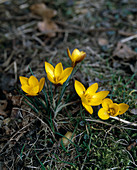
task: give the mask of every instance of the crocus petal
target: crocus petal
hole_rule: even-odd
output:
[[[21,86],[22,90],[26,93],[30,93],[28,92],[30,91],[32,87],[26,84],[25,84]]]
[[[68,67],[70,68],[66,68],[62,73],[59,78],[59,84],[61,84],[62,85],[67,79],[70,75],[73,69],[72,67]]]
[[[85,93],[86,94],[94,95],[98,88],[98,84],[96,83],[93,84],[89,87],[88,88]]]
[[[104,99],[109,93],[109,91],[102,91],[95,93],[93,96],[93,98],[97,98]]]
[[[48,73],[47,72],[47,76],[48,80],[54,84],[56,84],[56,82],[55,82],[53,77]]]
[[[74,51],[72,53],[72,60],[75,61],[79,62],[83,60],[85,58],[86,54],[85,52],[81,51],[81,53],[78,49],[74,49]]]
[[[67,52],[69,57],[71,60],[72,62],[72,58],[69,48],[67,48]]]
[[[103,100],[100,98],[94,98],[88,103],[93,106],[97,106],[101,104]]]
[[[37,78],[33,76],[29,76],[31,77],[28,79],[28,84],[32,87],[34,87],[38,85],[39,83]]]
[[[80,52],[80,54],[79,55],[74,57],[74,61],[77,63],[81,62],[86,56],[86,53],[84,52]]]
[[[74,49],[74,51],[72,53],[72,58],[74,62],[80,54],[80,51],[78,49]]]
[[[89,101],[88,100],[85,96],[86,95],[81,95],[80,98],[81,96],[82,103],[86,104],[87,105],[91,105],[91,102]]]
[[[81,52],[81,54],[77,57],[76,61],[77,63],[82,61],[86,56],[86,53],[85,52]]]
[[[21,85],[22,90],[28,94],[29,95],[33,96],[37,95],[37,94],[39,91],[39,85],[36,86],[32,88],[32,87],[27,85],[23,85],[22,87]]]
[[[45,63],[45,67],[46,73],[50,73],[51,76],[54,77],[54,68],[50,63],[46,62]]]
[[[38,94],[31,92],[28,94],[25,95],[29,96],[37,96]]]
[[[117,115],[120,115],[124,113],[128,110],[129,106],[129,105],[122,103],[118,105],[119,107],[119,114]]]
[[[36,96],[39,91],[39,85],[38,85],[32,88],[31,89],[29,93],[27,94],[29,95],[33,95],[34,94],[35,95],[36,93]]]
[[[39,84],[39,92],[42,90],[45,83],[45,78],[41,78]]]
[[[83,107],[91,114],[93,113],[93,108],[91,106],[87,105],[82,102]]]
[[[58,63],[55,68],[54,72],[55,78],[58,78],[61,74],[63,71],[62,63]]]
[[[19,77],[21,84],[22,85],[26,85],[24,84],[28,85],[28,78],[21,76]]]
[[[109,108],[109,105],[113,103],[113,101],[111,99],[107,98],[105,98],[102,103],[102,107],[106,110],[110,109]]]
[[[99,119],[100,118],[104,120],[106,120],[110,117],[107,111],[103,108],[101,108],[98,112]]]
[[[82,97],[86,90],[82,83],[78,82],[80,81],[75,80],[75,85],[74,83],[75,89],[76,91],[79,96]]]

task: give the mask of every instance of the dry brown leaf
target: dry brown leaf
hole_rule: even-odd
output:
[[[0,100],[0,108],[1,110],[5,110],[7,106],[8,102],[7,104],[7,100]]]
[[[22,113],[20,109],[16,109],[12,108],[11,115],[11,117],[12,119],[23,118]]]
[[[7,117],[7,113],[4,111],[0,109],[0,116],[2,116]]]
[[[11,128],[10,130],[8,126],[5,126],[3,127],[5,130],[6,135],[10,135],[11,133]]]
[[[38,22],[38,29],[42,32],[46,32],[44,33],[50,37],[52,37],[56,36],[56,35],[55,31],[59,28],[58,27],[55,22],[50,19],[55,16],[56,14],[57,16],[57,11],[47,7],[44,3],[39,3],[41,4],[35,4],[30,7],[31,10],[33,14],[35,14],[41,16],[43,20],[42,22]]]
[[[30,8],[33,14],[35,14],[40,16],[44,19],[42,20],[46,19],[50,19],[55,16],[57,15],[57,11],[47,7],[44,3],[40,3],[38,4],[33,4]]]
[[[53,31],[55,31],[59,28],[58,27],[53,21],[49,20],[46,20],[46,18],[43,22],[39,22],[38,24],[38,28],[41,32],[45,32],[49,37],[55,37],[56,35],[57,34]]]
[[[113,53],[113,56],[117,56],[117,57],[126,61],[128,61],[132,59],[136,59],[137,57],[137,53],[130,48],[125,44],[119,42],[117,45],[117,46]]]
[[[108,40],[104,38],[99,38],[98,40],[98,44],[101,46],[109,45],[108,44]]]
[[[137,139],[127,147],[128,152],[129,151],[133,149],[135,149],[135,147],[137,144]]]
[[[7,111],[4,110],[7,108],[7,103],[8,105],[7,100],[0,100],[0,115],[6,117],[7,117]]]
[[[22,99],[23,97],[18,95],[14,96],[12,94],[11,99],[13,106],[20,106],[22,101]]]
[[[41,4],[35,4],[31,5],[30,9],[32,13],[40,16],[43,17],[43,14],[46,9],[46,5],[43,3],[39,3]]]
[[[63,139],[61,139],[63,143],[64,146],[67,146],[70,142],[70,141],[74,142],[75,133],[74,136],[73,133],[68,131],[67,132],[64,136],[66,136],[61,138]],[[73,135],[73,137],[71,136]]]

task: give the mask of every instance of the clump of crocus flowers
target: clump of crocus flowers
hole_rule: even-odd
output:
[[[81,100],[83,107],[91,114],[93,113],[93,109],[92,106],[98,106],[102,104],[102,108],[98,110],[98,117],[104,120],[108,119],[110,117],[115,117],[124,113],[128,110],[129,106],[127,104],[123,103],[119,104],[115,103],[110,99],[106,98],[109,93],[109,91],[101,91],[97,92],[98,88],[98,83],[95,83],[86,89],[82,83],[76,80],[75,79],[74,85],[76,93],[77,93]],[[71,53],[69,49],[67,49],[68,55],[72,62],[71,67],[70,67],[63,69],[62,62],[58,63],[55,67],[49,63],[45,61],[45,69],[47,76],[48,80],[56,86],[56,87],[60,85],[63,86],[62,95],[64,92],[64,90],[68,84],[69,79],[70,79],[73,74],[73,71],[78,63],[79,63],[86,57],[86,53],[83,51],[79,51],[78,49],[74,49],[74,50],[71,55]],[[21,87],[22,89],[26,94],[26,95],[33,96],[37,96],[42,90],[44,86],[45,82],[45,78],[41,78],[40,81],[34,76],[33,75],[28,78],[20,76]],[[66,84],[64,83],[67,82]]]

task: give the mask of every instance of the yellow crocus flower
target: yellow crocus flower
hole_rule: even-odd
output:
[[[26,95],[34,96],[38,95],[38,94],[43,88],[45,82],[45,78],[41,78],[39,82],[38,79],[32,75],[32,76],[29,77],[31,78],[28,78],[20,76],[19,78],[22,86],[21,87],[24,92],[28,94]]]
[[[86,53],[82,51],[81,52],[77,49],[73,49],[75,50],[71,53],[73,54],[71,54],[69,49],[67,49],[67,51],[68,55],[72,62],[72,67],[75,67],[77,63],[81,62],[86,56]]]
[[[130,106],[124,103],[119,104],[115,103],[113,103],[113,101],[111,99],[107,98],[103,100],[102,104],[102,108],[98,111],[98,115],[101,119],[105,120],[109,118],[110,116],[114,117],[118,115],[120,115],[124,113],[128,110],[129,107]]]
[[[63,84],[67,79],[70,75],[73,69],[72,67],[66,68],[64,71],[63,68],[62,63],[58,63],[55,67],[55,69],[50,63],[46,62],[45,63],[45,68],[47,75],[47,77],[49,80],[50,81],[54,84],[59,85],[63,85]]]
[[[104,98],[108,95],[109,91],[101,91],[96,93],[96,92],[98,88],[98,84],[96,83],[93,84],[86,90],[82,83],[78,82],[80,81],[75,80],[75,89],[77,93],[80,97],[82,101],[82,104],[89,113],[92,114],[93,112],[93,110],[91,106],[96,106],[101,104]]]

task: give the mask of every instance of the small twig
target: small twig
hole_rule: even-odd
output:
[[[114,119],[129,125],[136,126],[137,126],[137,124],[135,123],[124,120],[118,117],[114,117],[110,116],[110,118]]]
[[[134,35],[133,35],[121,40],[121,41],[119,42],[124,43],[133,39],[137,38],[137,34],[136,34]]]
[[[13,62],[14,68],[15,80],[16,83],[17,81],[17,77],[18,79],[17,72],[17,62],[15,61]]]
[[[6,58],[6,60],[2,65],[2,67],[7,67],[10,63],[14,55],[15,51],[13,51],[9,57],[7,60]],[[7,58],[7,51],[5,55],[6,55]]]
[[[99,120],[93,119],[86,119],[84,120],[94,122],[100,123],[111,126],[113,125]]]
[[[81,31],[85,33],[98,32],[114,31],[117,31],[117,29],[113,27],[109,28],[102,27],[100,28],[90,28],[86,29],[79,26],[73,25],[69,23],[65,22],[57,21],[55,22],[59,25],[61,25],[68,28],[72,28],[72,29]]]

